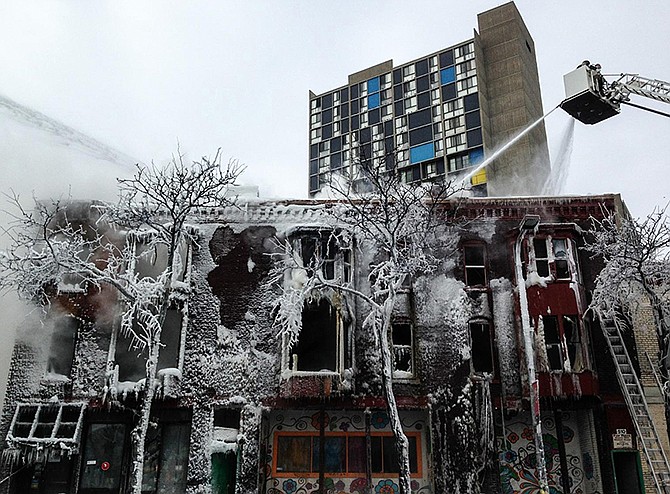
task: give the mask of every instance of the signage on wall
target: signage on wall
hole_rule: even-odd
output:
[[[632,434],[627,433],[627,429],[617,429],[615,434],[612,434],[613,442],[613,449],[633,449]]]

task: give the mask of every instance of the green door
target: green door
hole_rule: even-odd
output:
[[[227,452],[225,453],[216,453],[212,455],[212,482],[213,494],[234,494],[235,490],[235,485],[237,461],[237,455],[233,452]]]

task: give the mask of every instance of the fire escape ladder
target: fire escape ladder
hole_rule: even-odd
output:
[[[642,388],[623,340],[621,330],[622,321],[617,317],[609,318],[600,313],[598,315],[609,349],[614,361],[618,380],[626,403],[640,442],[642,444],[645,457],[656,486],[659,493],[670,494],[670,468],[669,463],[650,413]]]

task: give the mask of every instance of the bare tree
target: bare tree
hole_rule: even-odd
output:
[[[649,303],[653,313],[659,347],[658,364],[664,386],[666,417],[670,425],[670,396],[668,392],[668,379],[670,375],[670,224],[666,207],[655,211],[642,220],[608,214],[601,220],[593,219],[593,226],[590,231],[592,241],[585,247],[595,257],[602,257],[605,265],[596,278],[596,285],[593,295],[592,306],[598,309],[608,311],[612,315],[618,310],[629,316],[642,303]]]
[[[363,330],[370,332],[380,353],[380,376],[399,461],[399,489],[402,494],[410,494],[410,475],[409,442],[403,430],[393,389],[392,321],[399,294],[417,275],[431,273],[437,268],[439,261],[433,254],[436,229],[447,225],[440,202],[454,193],[455,189],[450,183],[436,182],[403,183],[393,165],[393,153],[377,159],[362,159],[354,165],[358,173],[334,176],[329,187],[338,199],[330,208],[324,219],[324,225],[340,238],[343,232],[353,236],[358,243],[366,242],[378,252],[368,274],[369,292],[342,279],[331,279],[323,273],[324,253],[311,259],[304,259],[291,242],[285,240],[274,278],[282,287],[282,296],[277,300],[275,323],[289,347],[297,342],[301,328],[301,315],[305,302],[323,290],[329,290],[356,298],[364,304],[367,315],[362,323]]]
[[[6,231],[12,243],[8,250],[0,255],[0,288],[16,288],[23,297],[42,303],[46,303],[65,281],[77,279],[82,288],[90,294],[103,290],[113,290],[119,302],[121,332],[130,338],[145,360],[145,377],[138,406],[136,423],[131,433],[133,460],[131,476],[131,491],[136,494],[141,494],[145,440],[157,383],[157,365],[162,346],[161,335],[168,310],[175,300],[187,294],[188,289],[178,278],[186,263],[182,247],[186,243],[196,243],[196,232],[187,224],[189,216],[199,208],[226,205],[229,201],[230,188],[244,169],[234,161],[222,166],[219,151],[214,156],[187,164],[179,153],[166,166],[138,165],[132,178],[118,180],[120,199],[117,204],[95,203],[85,205],[86,214],[75,214],[81,203],[54,201],[49,203],[39,202],[34,210],[23,209],[17,198],[11,199],[19,209],[14,224]],[[156,255],[160,250],[164,262],[163,269],[154,276],[142,276],[134,267],[142,255]]]

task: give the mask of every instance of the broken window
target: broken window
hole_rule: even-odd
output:
[[[341,355],[342,336],[340,328],[341,324],[337,312],[325,298],[320,300],[307,302],[302,312],[302,327],[297,344],[292,348],[290,365],[293,371],[338,372],[341,367],[340,363]]]
[[[163,243],[155,242],[147,243],[138,241],[135,245],[135,271],[142,277],[156,279],[167,269],[168,257],[168,245]],[[172,268],[173,270],[173,279],[176,281],[184,281],[187,269],[189,253],[189,243],[183,240],[175,250]]]
[[[393,322],[392,327],[393,359],[393,377],[398,378],[409,378],[414,376],[413,334],[412,329],[412,325],[408,322]]]
[[[181,309],[175,305],[167,310],[161,333],[161,345],[157,370],[179,367],[179,360],[181,349],[181,342],[183,326],[183,315]],[[134,342],[131,334],[119,331],[116,347],[115,360],[119,367],[119,381],[138,381],[146,377],[145,357],[146,352]],[[136,331],[140,331],[139,325],[135,322],[134,326]]]
[[[47,373],[51,375],[69,376],[71,371],[74,357],[76,340],[80,321],[72,315],[59,313],[55,311],[51,313],[50,321],[52,330],[47,367]]]
[[[312,275],[315,269],[320,269],[325,280],[339,280],[346,282],[351,282],[351,250],[342,234],[332,231],[317,231],[302,234],[295,242],[297,250],[300,254],[304,266]]]
[[[557,316],[542,315],[545,343],[549,368],[551,370],[564,370],[564,356],[562,350],[561,340],[562,340],[559,329],[558,320]]]
[[[346,477],[360,477],[365,475],[368,463],[371,465],[370,474],[377,477],[400,472],[395,446],[395,439],[391,433],[370,433],[370,461],[368,462],[367,436],[362,432],[352,432],[332,433],[326,432],[323,447],[323,473]],[[318,432],[296,435],[289,432],[275,434],[275,448],[274,475],[278,477],[317,477],[320,471],[321,438]],[[407,436],[409,442],[410,472],[412,476],[420,476],[421,453],[420,442],[420,434],[409,432]]]
[[[582,340],[578,317],[574,315],[552,316],[554,315],[542,315],[542,322],[549,370],[554,370],[572,372],[580,372],[584,370],[584,361],[582,347]]]
[[[157,370],[179,367],[179,361],[183,331],[185,304],[177,300],[172,302],[166,313],[161,330],[161,345]],[[116,345],[114,358],[119,367],[118,381],[138,381],[146,376],[145,360],[146,350],[141,348],[134,339],[132,334],[119,330]],[[137,241],[134,246],[135,252],[135,272],[142,278],[158,279],[167,268],[168,252],[168,246],[161,243],[148,243]],[[189,244],[185,240],[176,249],[173,262],[173,282],[184,282],[187,273],[189,257]],[[140,321],[136,319],[133,324],[134,331],[138,334],[143,333]]]
[[[570,266],[570,240],[565,238],[534,238],[532,242],[535,267],[536,272],[538,276],[546,278],[551,276],[556,280],[570,280],[572,277]]]
[[[481,319],[469,322],[469,328],[471,347],[471,368],[474,373],[487,374],[492,374],[494,371],[493,337],[490,323],[486,320]]]
[[[8,442],[18,441],[29,444],[69,443],[74,446],[78,444],[84,405],[80,404],[19,404],[16,409],[7,438]]]
[[[534,238],[533,241],[533,248],[535,256],[535,265],[537,274],[542,277],[548,277],[550,272],[549,269],[549,264],[547,244],[546,239],[542,239]]]
[[[487,284],[486,267],[486,250],[484,244],[463,245],[463,252],[465,268],[465,278],[467,286],[484,286]]]

